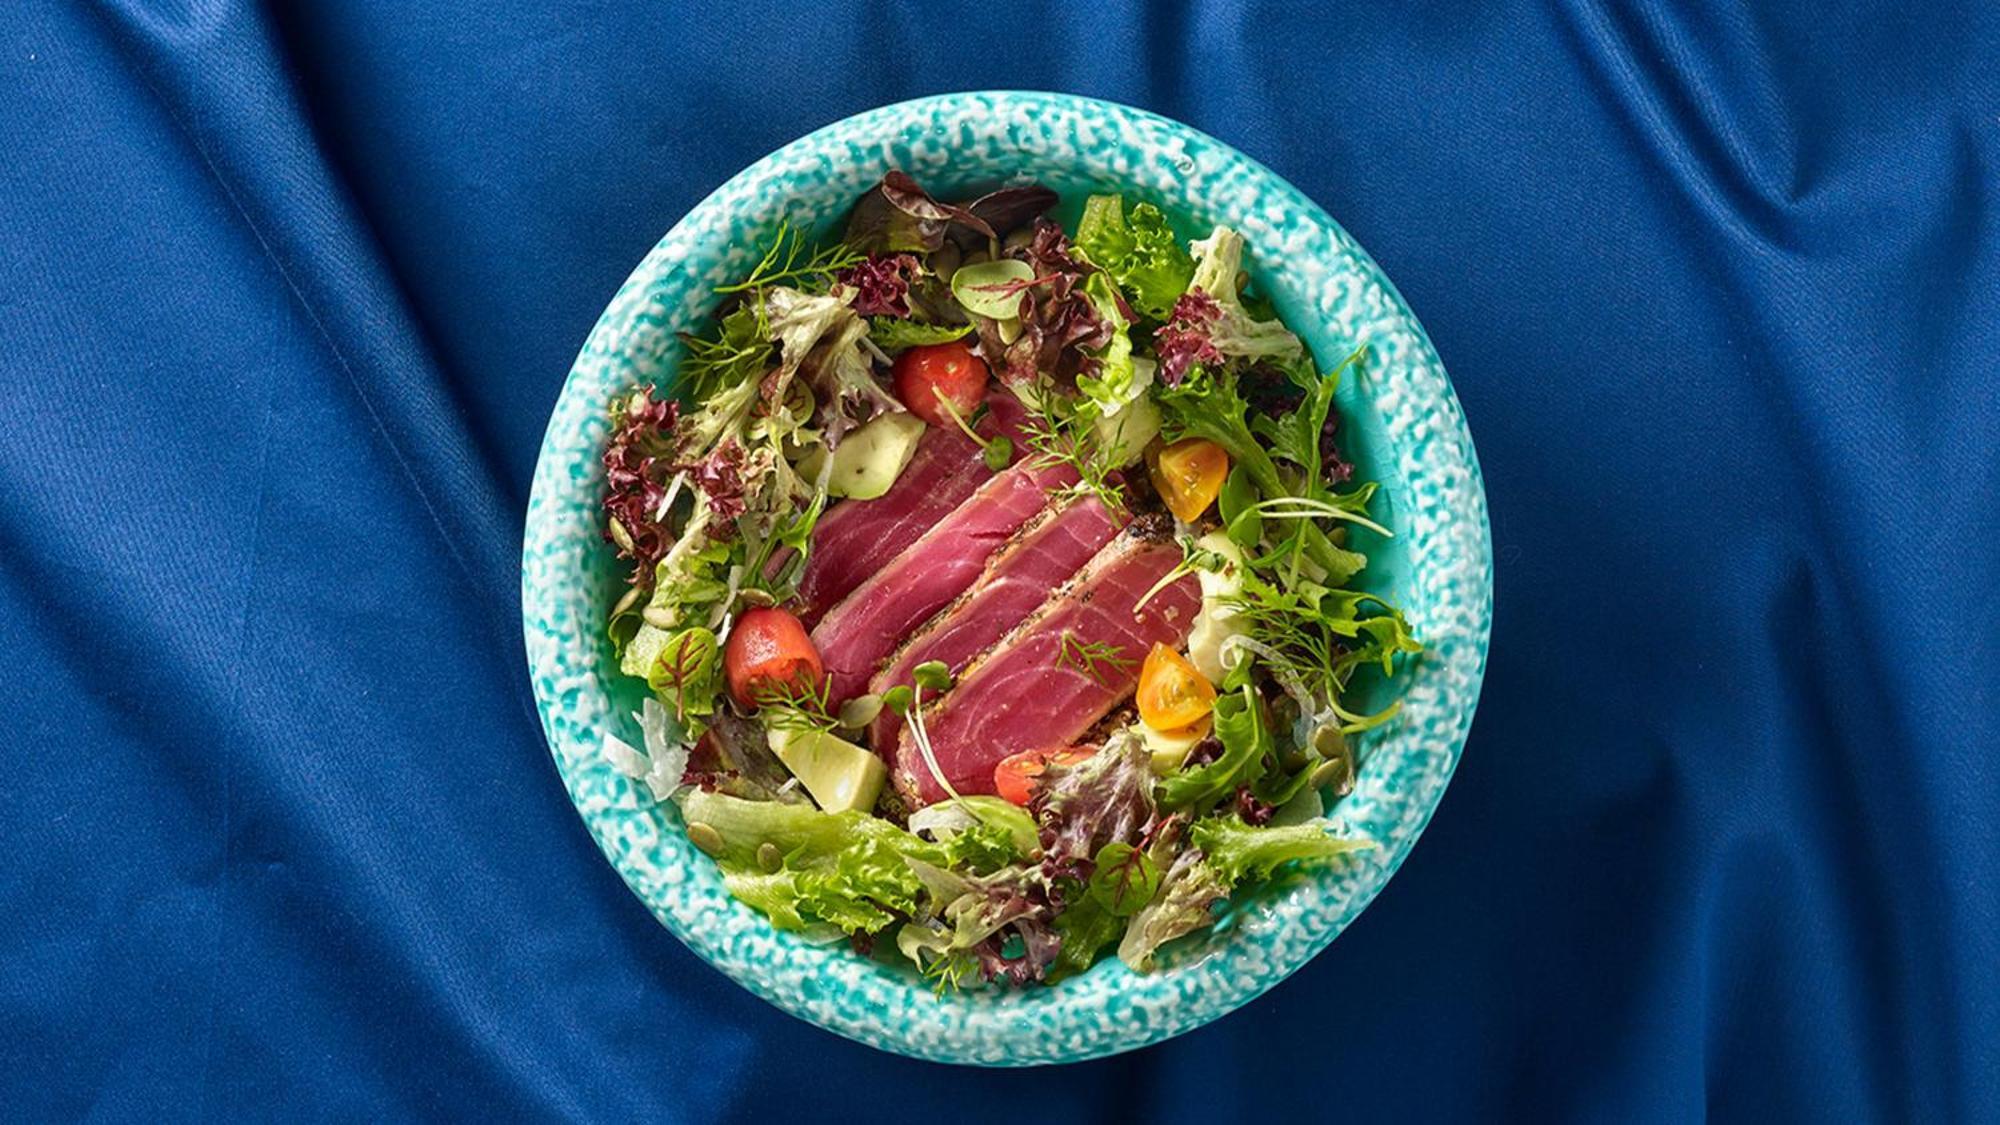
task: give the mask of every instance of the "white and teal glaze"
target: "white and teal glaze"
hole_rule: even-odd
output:
[[[1028,1065],[1095,1058],[1157,1042],[1228,1013],[1284,979],[1330,943],[1379,892],[1413,846],[1448,784],[1471,723],[1486,658],[1491,611],[1490,535],[1480,474],[1459,403],[1423,330],[1374,262],[1324,211],[1270,171],[1207,135],[1150,113],[1085,98],[991,91],[926,98],[858,114],[788,145],[733,177],[672,228],[619,289],[585,344],[555,407],[534,477],[523,550],[523,626],[536,699],[557,767],[590,832],[632,889],[683,943],[738,982],[788,1012],[871,1046],[927,1059],[986,1065]],[[1372,350],[1367,370],[1341,387],[1344,439],[1365,477],[1383,482],[1376,513],[1398,537],[1369,543],[1369,583],[1401,604],[1428,652],[1371,700],[1398,691],[1405,703],[1396,720],[1362,737],[1358,788],[1335,809],[1342,822],[1380,844],[1339,868],[1239,902],[1211,933],[1169,946],[1156,973],[1136,975],[1112,958],[1057,987],[938,996],[909,970],[782,934],[726,894],[714,865],[686,841],[678,815],[605,763],[598,750],[607,729],[636,744],[637,686],[620,678],[602,626],[622,584],[601,534],[597,504],[609,398],[639,381],[669,384],[682,354],[674,333],[699,327],[714,309],[713,288],[740,278],[780,215],[824,226],[894,166],[946,196],[1034,178],[1061,192],[1072,208],[1089,191],[1116,190],[1160,204],[1188,234],[1225,222],[1246,235],[1256,280],[1326,366],[1362,342]]]

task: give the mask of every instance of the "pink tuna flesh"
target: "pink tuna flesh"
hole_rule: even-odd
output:
[[[834,505],[818,520],[812,535],[812,546],[799,587],[799,615],[809,624],[888,563],[994,474],[983,463],[982,449],[955,427],[928,426],[909,462],[887,492],[870,500],[847,500]],[[988,412],[975,428],[984,438],[1005,433],[1020,450],[1025,412],[1011,392],[994,391],[986,399]]]
[[[1125,523],[1123,512],[1115,517],[1094,497],[1088,496],[1057,504],[992,557],[985,570],[961,598],[916,634],[869,684],[869,692],[882,693],[894,686],[911,684],[911,671],[921,662],[942,661],[955,675],[1019,624],[1107,543]],[[885,708],[870,727],[870,743],[883,753],[891,753],[903,725],[902,718]]]
[[[970,666],[947,695],[924,711],[924,722],[940,773],[962,794],[993,794],[993,770],[1000,760],[1018,752],[1062,748],[1072,744],[1133,692],[1140,663],[1155,642],[1181,647],[1202,604],[1198,579],[1186,574],[1163,588],[1139,609],[1138,602],[1183,560],[1174,543],[1148,540],[1127,531],[1102,549],[1078,575],[991,651]],[[946,796],[906,727],[898,739],[894,773],[897,788],[916,805],[928,805]],[[1111,645],[1124,663],[1096,662],[1090,666],[1064,655],[1066,636],[1074,643]]]
[[[862,693],[883,662],[917,629],[967,589],[982,573],[990,557],[1047,504],[1049,491],[1076,482],[1075,472],[1067,466],[1039,467],[1022,461],[984,482],[972,495],[864,581],[820,619],[811,636],[828,672],[830,704],[836,706]]]

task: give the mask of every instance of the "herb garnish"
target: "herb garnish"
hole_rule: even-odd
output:
[[[1105,669],[1127,672],[1139,662],[1123,655],[1121,646],[1102,641],[1081,641],[1073,633],[1066,631],[1060,637],[1056,663],[1056,667],[1073,667],[1106,688],[1114,682]]]
[[[1075,472],[1079,480],[1064,491],[1068,494],[1094,496],[1112,513],[1126,511],[1125,498],[1115,478],[1121,466],[1117,462],[1118,450],[1099,440],[1094,428],[1097,416],[1094,402],[1084,397],[1068,397],[1045,389],[1028,413],[1022,429],[1025,443],[1039,465],[1067,465]]]
[[[844,243],[837,242],[825,247],[815,247],[809,233],[792,225],[788,220],[781,220],[773,240],[758,263],[743,281],[715,289],[718,294],[730,294],[782,284],[796,285],[812,282],[825,283],[836,271],[848,268],[861,261],[865,256]]]

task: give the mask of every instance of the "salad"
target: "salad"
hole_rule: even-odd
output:
[[[1185,243],[1155,206],[1109,194],[1084,199],[1073,233],[1051,219],[1058,195],[1034,183],[948,203],[894,171],[856,201],[838,242],[782,223],[744,277],[719,289],[712,328],[688,337],[671,398],[644,384],[615,396],[605,463],[604,534],[631,571],[608,627],[623,672],[646,681],[639,748],[606,734],[607,759],[681,812],[690,841],[719,865],[727,890],[782,929],[911,964],[940,988],[1058,981],[1110,954],[1145,972],[1165,944],[1211,925],[1231,896],[1372,846],[1327,815],[1356,779],[1350,736],[1397,713],[1354,709],[1348,688],[1363,668],[1389,675],[1422,651],[1397,607],[1349,585],[1368,560],[1348,540],[1354,527],[1389,534],[1367,514],[1375,490],[1341,454],[1336,382],[1367,359],[1360,349],[1324,368],[1247,280],[1244,238],[1225,226]]]

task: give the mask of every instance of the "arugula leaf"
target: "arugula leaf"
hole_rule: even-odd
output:
[[[913,320],[885,317],[870,317],[868,335],[870,340],[887,353],[895,353],[911,347],[943,343],[962,338],[972,331],[972,324],[938,325],[921,323]]]
[[[1263,537],[1263,519],[1256,507],[1257,499],[1256,488],[1247,471],[1240,466],[1235,466],[1227,476],[1218,497],[1218,511],[1224,523],[1225,533],[1231,541],[1247,553],[1257,549]]]
[[[1248,422],[1248,404],[1237,391],[1235,373],[1199,365],[1178,386],[1160,386],[1155,394],[1165,417],[1163,431],[1170,441],[1193,435],[1217,442],[1229,453],[1233,462],[1268,500],[1295,496]],[[1348,581],[1366,563],[1366,557],[1335,545],[1324,530],[1310,520],[1300,518],[1291,534],[1293,552],[1309,559],[1336,583]],[[1285,550],[1253,562],[1269,567],[1272,557],[1283,558]]]
[[[1196,369],[1178,386],[1160,386],[1156,396],[1166,420],[1162,430],[1174,441],[1189,436],[1206,438],[1222,446],[1234,464],[1249,473],[1252,481],[1267,497],[1289,494],[1273,462],[1253,432],[1247,418],[1249,407],[1237,390],[1235,373],[1202,367]]]
[[[1174,235],[1163,214],[1153,204],[1141,203],[1126,212],[1122,195],[1092,195],[1085,204],[1076,239],[1077,248],[1092,263],[1113,277],[1140,315],[1154,322],[1164,322],[1195,273],[1193,260]]]
[[[1180,808],[1213,801],[1261,775],[1264,757],[1273,750],[1272,737],[1264,721],[1260,703],[1252,687],[1246,684],[1240,690],[1217,697],[1213,713],[1213,734],[1223,745],[1223,753],[1212,762],[1169,776],[1159,783],[1159,801],[1165,807]]]

